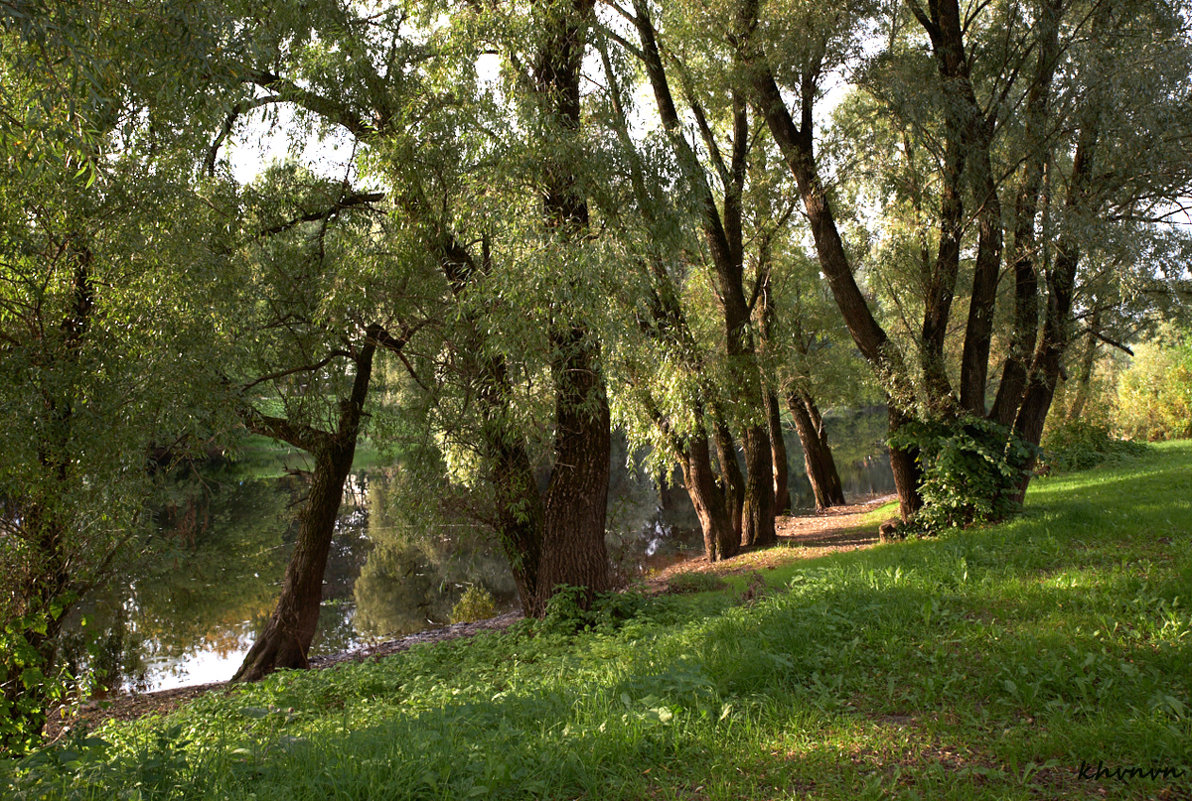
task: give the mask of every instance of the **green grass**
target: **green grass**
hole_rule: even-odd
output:
[[[210,694],[168,718],[107,725],[95,739],[50,749],[6,767],[13,798],[457,799],[478,798],[697,799],[871,799],[1188,798],[1192,790],[1192,442],[1158,445],[1136,461],[1035,482],[1024,515],[1005,524],[821,558],[767,572],[772,592],[742,604],[740,588],[643,600],[631,619],[570,636],[528,623],[511,633],[414,649],[391,659],[321,672],[285,673],[227,695]],[[1080,779],[1080,764],[1183,770],[1179,779]]]

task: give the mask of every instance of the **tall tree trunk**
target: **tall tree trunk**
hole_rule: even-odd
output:
[[[543,614],[547,602],[559,585],[581,586],[595,593],[611,588],[611,577],[605,543],[605,523],[609,482],[611,443],[610,415],[604,383],[593,345],[583,329],[573,329],[567,338],[556,341],[556,349],[561,350],[552,369],[556,399],[555,461],[544,502],[542,558],[539,574],[538,594],[532,613]]]
[[[802,128],[795,125],[771,71],[764,64],[762,54],[757,54],[751,66],[755,102],[796,181],[811,228],[819,263],[854,342],[875,373],[891,385],[887,391],[887,403],[890,410],[890,430],[893,434],[909,417],[909,413],[899,410],[914,397],[905,367],[884,330],[874,317],[856,281],[818,171],[813,149],[814,91],[804,92],[801,114]],[[915,451],[891,447],[890,451],[902,516],[906,519],[921,506]]]
[[[742,517],[743,525],[742,537],[745,545],[763,547],[774,545],[777,541],[775,525],[773,470],[771,455],[771,442],[767,425],[753,425],[746,429],[743,442],[746,461],[746,483]]]
[[[1039,289],[1036,265],[1038,244],[1035,232],[1035,220],[1050,150],[1044,131],[1050,106],[1050,96],[1058,55],[1058,28],[1062,0],[1048,0],[1043,6],[1039,24],[1039,44],[1034,76],[1027,95],[1025,137],[1027,156],[1015,203],[1015,224],[1011,258],[1015,282],[1014,323],[1009,351],[1005,360],[995,400],[988,417],[1006,427],[1012,426],[1026,388],[1028,369],[1038,336],[1038,305]]]
[[[780,407],[777,393],[772,390],[767,390],[765,400],[773,466],[774,494],[774,507],[776,514],[786,513],[790,506],[788,455],[783,432]]]
[[[940,0],[928,4],[926,12],[916,3],[910,8],[930,37],[938,72],[943,82],[946,126],[945,168],[941,215],[940,257],[925,317],[925,339],[930,346],[931,371],[926,373],[928,392],[938,398],[945,384],[940,382],[943,330],[947,325],[949,299],[955,286],[963,224],[963,212],[960,201],[962,171],[968,171],[977,205],[976,216],[979,223],[978,248],[961,364],[960,407],[973,414],[983,415],[990,342],[1003,242],[1000,202],[991,163],[993,124],[983,114],[975,96],[964,39],[964,25],[957,0]],[[928,329],[940,338],[936,341],[927,337]]]
[[[707,436],[701,432],[688,437],[686,451],[681,455],[680,462],[685,486],[701,526],[706,557],[711,562],[730,558],[739,552],[739,534],[734,527],[722,492],[716,485],[711,465],[711,456]]]
[[[1034,445],[1039,444],[1061,371],[1063,354],[1068,344],[1076,272],[1082,253],[1075,236],[1066,232],[1060,236],[1055,264],[1047,277],[1048,303],[1043,334],[1032,365],[1024,397],[1014,422],[1014,430],[1021,438]],[[1093,121],[1082,129],[1078,137],[1067,198],[1064,204],[1073,217],[1087,211],[1090,200],[1088,194],[1099,134],[1098,120],[1094,117]],[[1022,502],[1031,476],[1032,461],[1024,472],[1017,500]]]
[[[787,405],[794,421],[803,451],[806,474],[811,485],[817,509],[821,510],[845,503],[842,487],[827,438],[822,419],[814,402],[809,395],[798,390],[791,390],[786,395]]]
[[[730,430],[724,422],[718,419],[714,423],[717,458],[719,466],[721,488],[725,498],[725,503],[736,537],[741,540],[743,528],[743,508],[745,496],[745,479],[738,463],[736,446]]]
[[[370,326],[360,349],[354,358],[356,372],[350,397],[341,401],[337,430],[330,433],[259,414],[248,414],[249,424],[254,430],[289,442],[308,451],[314,459],[310,491],[300,516],[298,536],[286,570],[278,603],[265,628],[246,656],[231,681],[256,681],[280,668],[307,668],[309,648],[317,628],[325,568],[343,495],[344,484],[351,470],[361,419],[371,377],[373,359],[380,332],[379,326]]]
[[[611,578],[604,538],[611,451],[611,427],[607,393],[601,369],[599,344],[591,332],[572,319],[553,320],[550,338],[553,350],[551,371],[556,403],[554,447],[555,462],[544,500],[542,554],[536,600],[530,613],[540,615],[558,585],[582,586],[595,593],[610,588]],[[580,76],[588,30],[594,19],[594,0],[541,0],[534,4],[541,37],[535,58],[534,87],[544,123],[569,144],[577,142],[581,127]],[[575,171],[577,166],[571,153],[548,154],[542,172],[544,223],[558,238],[579,248],[589,223],[589,210]]]

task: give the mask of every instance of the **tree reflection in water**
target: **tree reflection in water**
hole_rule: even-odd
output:
[[[146,690],[229,679],[270,614],[293,543],[297,511],[306,488],[302,475],[277,469],[267,478],[236,476],[220,470],[176,484],[158,515],[159,529],[152,552],[139,559],[124,591],[105,594],[78,611],[90,617],[91,647],[85,647],[77,616],[63,653],[77,666],[92,666],[105,674],[107,686]],[[484,586],[502,612],[517,607],[516,590],[503,554],[482,526],[444,501],[450,488],[421,485],[406,471],[391,466],[354,474],[342,509],[325,577],[323,607],[311,656],[335,653],[372,640],[396,637],[447,623],[454,605],[470,584]],[[686,493],[676,484],[662,489],[643,468],[628,467],[623,440],[614,452],[607,544],[616,572],[627,582],[648,571],[699,555],[701,542]],[[894,491],[882,444],[886,415],[879,409],[828,416],[848,500]],[[796,507],[810,505],[810,489],[802,475],[802,455],[792,431],[788,444],[792,499]]]

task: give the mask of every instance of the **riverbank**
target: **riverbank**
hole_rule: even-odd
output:
[[[780,546],[776,548],[748,551],[730,561],[710,563],[702,556],[675,564],[654,573],[632,588],[656,595],[670,591],[669,581],[675,576],[690,573],[733,575],[763,569],[772,569],[793,560],[813,558],[835,552],[871,547],[877,543],[875,511],[891,502],[896,496],[882,497],[814,513],[780,517],[777,522]],[[47,740],[52,743],[74,731],[89,730],[109,720],[130,721],[148,714],[166,714],[207,693],[228,691],[234,686],[227,682],[214,682],[151,692],[122,694],[91,702],[78,709],[64,709],[51,717],[46,729]],[[521,612],[511,612],[487,620],[449,625],[343,652],[311,659],[310,669],[319,670],[349,663],[388,657],[418,645],[474,636],[483,632],[504,630],[523,618]]]
[[[716,589],[652,597],[628,596],[588,618],[589,628],[577,632],[573,616],[515,624],[510,630],[409,649],[400,655],[318,671],[288,672],[230,693],[209,693],[166,717],[105,723],[91,739],[63,743],[13,767],[11,795],[51,798],[241,798],[272,799],[469,798],[727,799],[928,797],[946,799],[1071,798],[1186,798],[1192,790],[1192,505],[1192,442],[1159,445],[1135,461],[1034,482],[1024,515],[1005,524],[764,567],[750,574],[719,576]]]

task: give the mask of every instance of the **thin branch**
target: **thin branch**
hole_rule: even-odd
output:
[[[1124,344],[1114,340],[1108,337],[1102,333],[1090,327],[1086,327],[1083,332],[1109,345],[1121,350],[1131,356],[1135,355],[1132,349]]]
[[[337,358],[343,357],[350,358],[353,354],[343,350],[333,350],[323,359],[311,364],[307,364],[272,373],[261,377],[243,386],[241,390],[246,391],[262,383],[273,381],[292,375],[305,372],[314,372],[326,366]]]
[[[325,222],[343,210],[368,207],[369,204],[381,201],[386,197],[384,192],[372,192],[370,193],[354,193],[348,194],[332,204],[329,208],[304,213],[282,223],[263,229],[258,233],[258,237],[264,237],[280,233],[290,229],[302,223],[320,221]]]

